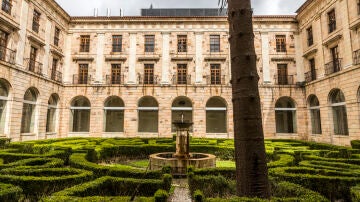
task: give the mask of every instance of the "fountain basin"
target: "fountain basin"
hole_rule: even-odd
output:
[[[190,155],[187,159],[187,157],[182,158],[176,157],[174,152],[166,152],[162,153],[158,153],[150,155],[150,170],[161,170],[163,167],[170,166],[172,170],[172,174],[175,175],[186,175],[187,167],[192,166],[195,168],[212,168],[216,167],[216,156],[214,155],[202,153],[190,153]]]

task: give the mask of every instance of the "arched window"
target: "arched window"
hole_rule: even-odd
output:
[[[276,103],[275,108],[276,128],[276,132],[279,133],[296,133],[297,131],[296,116],[296,107],[292,99],[287,97],[281,97]]]
[[[36,89],[32,88],[29,88],[25,93],[23,101],[22,121],[21,124],[21,133],[32,133],[34,132],[35,124],[35,112],[37,100],[38,92]]]
[[[76,98],[72,101],[70,111],[71,109],[71,131],[74,132],[89,132],[90,124],[90,111],[91,107],[90,102],[86,97],[81,96]]]
[[[138,115],[139,119],[138,124],[138,131],[141,132],[157,133],[158,131],[158,104],[156,100],[152,97],[148,96],[144,96],[146,97],[141,98],[138,104]]]
[[[320,110],[320,106],[318,98],[314,95],[311,95],[309,98],[309,107],[311,119],[312,133],[313,134],[322,134],[321,121]]]
[[[226,103],[220,98],[218,97],[214,97],[209,99],[206,105],[206,133],[227,133],[227,110]]]
[[[109,98],[108,98],[104,105],[104,126],[105,132],[124,132],[124,102],[119,97],[113,96]]]
[[[5,128],[6,112],[6,108],[8,97],[8,88],[6,84],[1,80],[0,81],[0,134],[4,134],[5,132]]]
[[[56,94],[52,94],[49,99],[48,102],[47,118],[46,127],[46,132],[48,133],[52,133],[56,132],[56,116],[58,101],[59,99],[57,95]]]
[[[185,122],[192,122],[192,110],[193,110],[191,101],[189,98],[185,97],[179,97],[175,99],[172,104],[172,117],[171,121],[173,122],[182,120],[182,116]],[[172,132],[174,132],[176,131],[176,127],[172,124]],[[190,130],[191,132],[193,128],[191,126]]]
[[[344,95],[342,91],[338,89],[335,89],[330,92],[329,97],[330,103],[332,110],[333,118],[334,134],[337,135],[349,135],[347,117],[346,104]]]

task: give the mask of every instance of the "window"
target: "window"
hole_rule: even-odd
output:
[[[336,30],[336,18],[335,11],[334,9],[329,12],[328,13],[328,29],[329,33],[330,33]]]
[[[360,14],[360,0],[357,0],[357,10],[359,16]]]
[[[80,96],[76,98],[72,101],[70,109],[71,113],[70,122],[71,132],[89,132],[90,126],[90,114],[91,106],[89,100],[85,97]]]
[[[178,52],[187,52],[187,36],[185,35],[178,35],[178,41],[177,45],[178,49],[177,48]]]
[[[221,71],[220,64],[212,64],[210,65],[211,77],[211,83],[212,85],[216,85],[221,84]]]
[[[277,80],[277,84],[280,85],[288,85],[289,83],[288,75],[288,71],[287,64],[277,64],[278,73],[277,78],[278,76]]]
[[[145,64],[144,67],[144,84],[154,84],[154,64]]]
[[[276,133],[296,133],[297,131],[296,116],[296,108],[294,103],[290,98],[286,97],[282,97],[276,102],[275,109],[276,129]]]
[[[347,117],[347,113],[345,99],[344,95],[342,91],[338,89],[335,89],[330,92],[329,99],[330,97],[330,103],[332,111],[333,118],[334,134],[337,135],[349,135]]]
[[[223,99],[219,97],[212,97],[214,98],[210,98],[206,104],[206,133],[227,133],[227,109],[225,101],[223,101]]]
[[[8,40],[8,34],[5,32],[1,30],[0,31],[0,60],[5,61],[6,57],[7,44]]]
[[[172,117],[171,122],[178,122],[182,121],[191,123],[193,120],[193,112],[192,103],[190,99],[182,96],[177,98],[173,101],[171,111],[172,109]],[[175,125],[172,124],[172,132],[176,132],[176,128]],[[192,131],[192,127],[191,126],[190,131]]]
[[[178,64],[177,67],[177,84],[188,84],[187,79],[187,65],[185,64]]]
[[[124,132],[124,102],[120,98],[116,96],[111,96],[113,97],[108,98],[104,106],[104,126],[105,132]]]
[[[82,35],[81,37],[80,48],[80,52],[89,52],[90,46],[90,36],[88,35]]]
[[[311,81],[313,81],[317,79],[316,70],[315,63],[315,59],[313,58],[309,60],[310,69],[311,75]]]
[[[311,121],[312,130],[312,134],[322,134],[321,121],[320,111],[320,107],[318,98],[314,95],[311,95],[309,99],[309,105]]]
[[[79,64],[79,71],[78,84],[88,84],[88,64]]]
[[[313,44],[313,34],[312,27],[310,27],[306,30],[307,34],[307,38],[308,46],[314,45]]]
[[[210,52],[220,52],[220,35],[210,35]]]
[[[4,134],[5,133],[6,109],[8,97],[8,85],[2,80],[0,80],[0,134]]]
[[[111,67],[111,84],[121,84],[121,64],[112,64]]]
[[[112,52],[122,52],[122,35],[113,35],[112,38]]]
[[[340,71],[341,65],[339,55],[338,46],[336,46],[330,49],[330,51],[332,60],[332,64],[333,68],[332,69],[332,73],[334,73]]]
[[[38,49],[32,46],[31,45],[30,54],[29,67],[29,71],[35,72],[36,67],[36,63],[37,53]]]
[[[145,35],[145,52],[154,52],[155,44],[155,36],[153,35]]]
[[[54,40],[54,44],[55,46],[59,46],[60,31],[61,30],[57,27],[55,27]]]
[[[10,14],[11,14],[12,4],[12,0],[2,0],[2,10],[7,13]]]
[[[58,96],[56,94],[52,94],[48,101],[47,119],[46,124],[46,132],[49,133],[55,133],[56,131],[56,116],[58,100]]]
[[[57,73],[58,59],[54,58],[52,64],[51,74],[51,78],[52,80],[56,80],[58,79],[57,77]]]
[[[139,119],[138,124],[138,132],[153,133],[157,133],[158,131],[158,103],[154,98],[149,96],[144,96],[146,97],[141,98],[138,105],[138,115]]]
[[[22,121],[21,122],[21,133],[33,133],[35,128],[35,113],[37,98],[37,93],[38,91],[36,89],[30,88],[25,93],[23,101]]]
[[[37,33],[39,32],[40,22],[40,18],[41,14],[38,11],[34,10],[33,13],[32,29],[32,30]]]
[[[276,35],[276,51],[279,52],[286,52],[286,36],[284,35]]]

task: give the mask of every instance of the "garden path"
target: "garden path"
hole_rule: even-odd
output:
[[[173,179],[173,186],[175,186],[174,193],[170,196],[168,201],[171,202],[190,202],[192,201],[190,195],[189,186],[186,178],[184,179]]]

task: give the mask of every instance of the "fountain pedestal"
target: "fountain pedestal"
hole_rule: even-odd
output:
[[[189,136],[189,130],[193,123],[188,123],[181,121],[177,122],[173,122],[177,129],[176,138],[176,152],[174,156],[178,158],[188,158],[190,157],[189,144],[190,137]]]

